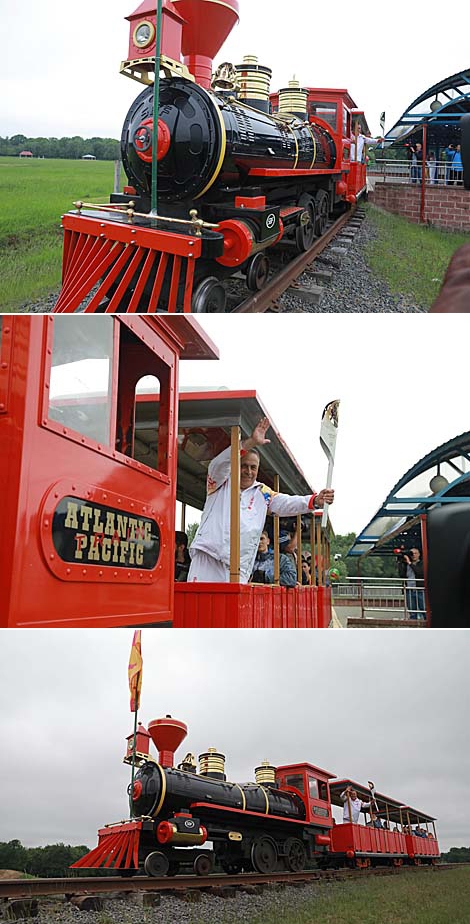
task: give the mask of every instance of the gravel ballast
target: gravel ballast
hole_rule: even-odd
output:
[[[69,903],[55,901],[40,901],[38,915],[33,918],[18,918],[20,924],[34,921],[38,924],[208,924],[241,924],[248,924],[252,921],[263,920],[269,913],[281,922],[289,914],[306,907],[327,889],[342,889],[341,884],[327,882],[306,884],[281,888],[273,886],[265,889],[259,894],[238,891],[234,897],[221,897],[195,891],[186,897],[162,895],[159,905],[154,908],[143,907],[141,898],[133,893],[125,899],[105,899],[101,911],[84,911]]]

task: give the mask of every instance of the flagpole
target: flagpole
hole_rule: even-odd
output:
[[[134,726],[134,731],[133,746],[132,755],[131,778],[131,784],[129,798],[129,804],[130,818],[134,817],[133,816],[133,794],[134,786],[135,770],[136,748],[137,724],[138,709],[136,709],[134,713],[135,717]]]
[[[156,17],[156,36],[154,90],[153,123],[152,173],[151,211],[150,216],[155,218],[158,214],[157,178],[158,168],[158,130],[159,108],[160,86],[161,52],[162,10],[162,0],[157,0]]]
[[[321,425],[320,438],[320,444],[326,455],[328,460],[328,467],[326,488],[330,489],[332,485],[333,470],[334,466],[336,442],[338,425],[338,414],[339,400],[335,399],[326,406],[323,412]],[[328,520],[328,511],[329,505],[325,503],[323,507],[323,511],[321,523],[322,528],[326,527]]]

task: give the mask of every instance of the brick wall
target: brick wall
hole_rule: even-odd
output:
[[[470,231],[470,191],[460,188],[426,186],[425,211],[425,222],[431,225],[455,231]],[[374,191],[369,193],[369,200],[385,210],[401,215],[415,222],[419,222],[421,206],[421,186],[388,183],[376,183]]]

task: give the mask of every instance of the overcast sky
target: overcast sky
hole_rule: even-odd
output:
[[[223,385],[233,388],[256,390],[313,488],[319,490],[326,485],[327,461],[319,442],[321,415],[326,404],[336,398],[341,399],[333,483],[337,496],[330,515],[336,533],[359,532],[369,522],[393,486],[410,467],[438,445],[470,429],[468,402],[468,323],[465,316],[419,315],[326,314],[310,315],[198,316],[198,320],[220,349],[220,361],[181,363],[180,385]]]
[[[365,110],[372,132],[379,133],[380,111],[386,110],[386,129],[390,128],[412,100],[434,83],[470,65],[467,29],[452,28],[447,39],[427,8],[399,0],[388,10],[370,0],[354,6],[341,0],[333,8],[303,0],[287,4],[265,0],[240,0],[241,20],[215,60],[239,63],[245,53],[257,54],[261,64],[273,68],[272,90],[282,88],[295,73],[303,86],[348,88],[358,107]],[[19,132],[29,136],[98,135],[118,138],[127,109],[140,90],[135,82],[119,75],[120,62],[127,57],[129,26],[124,17],[137,10],[139,0],[82,0],[78,5],[60,0],[25,0],[20,4],[0,0],[4,39],[0,69],[0,134],[10,136]]]
[[[197,756],[212,746],[225,753],[227,778],[234,782],[250,781],[261,760],[268,759],[275,765],[305,761],[361,784],[374,779],[377,790],[437,817],[441,849],[470,845],[468,790],[470,745],[467,736],[469,633],[456,630],[419,632],[269,632],[142,630],[144,669],[140,719],[145,724],[168,713],[188,725],[188,736],[175,756],[178,763],[189,749]],[[130,768],[122,764],[127,737],[133,730],[127,683],[127,667],[132,638],[132,630],[7,631],[2,632],[0,655],[0,819],[0,841],[18,838],[27,846],[58,842],[95,846],[98,826],[127,817]]]

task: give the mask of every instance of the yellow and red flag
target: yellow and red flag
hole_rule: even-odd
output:
[[[131,695],[130,702],[130,712],[137,712],[140,705],[140,696],[142,684],[143,663],[142,659],[141,642],[141,630],[134,631],[134,633],[128,669],[129,686]]]

